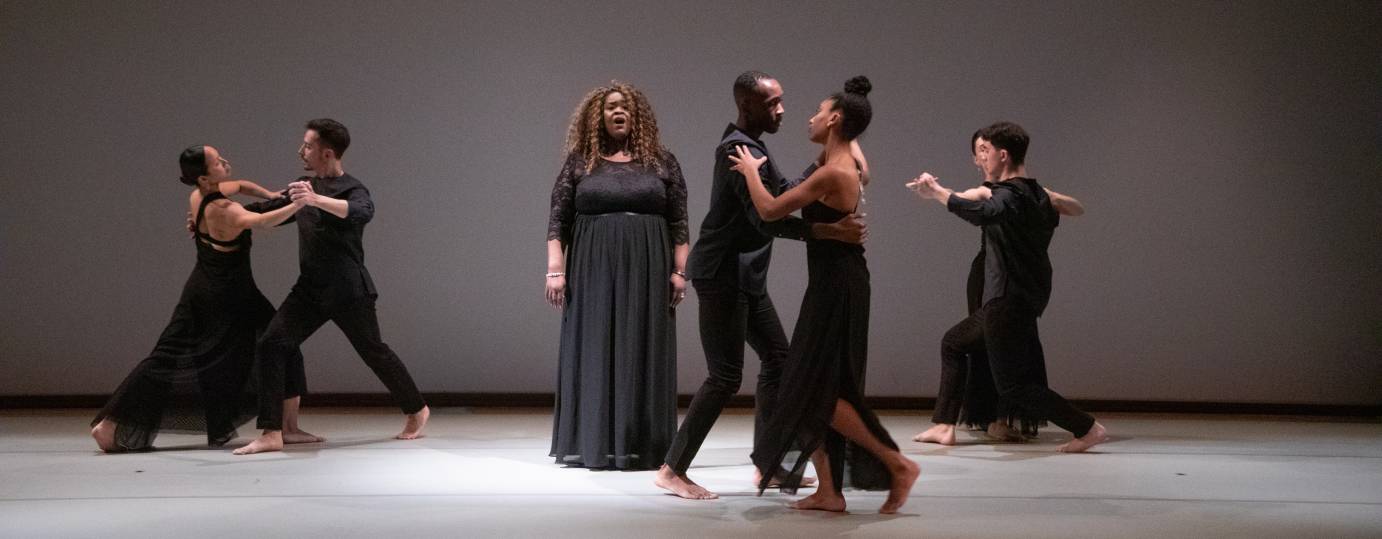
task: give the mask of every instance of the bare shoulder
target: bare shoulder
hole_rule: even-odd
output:
[[[850,180],[857,180],[858,175],[857,171],[846,167],[833,164],[827,164],[816,169],[811,176],[820,180],[827,181],[832,183]]]

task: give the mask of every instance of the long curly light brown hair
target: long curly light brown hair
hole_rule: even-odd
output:
[[[597,88],[587,93],[572,115],[565,146],[565,155],[578,155],[584,158],[585,172],[589,174],[600,161],[600,156],[611,154],[620,149],[603,127],[603,116],[602,111],[606,97],[614,91],[622,94],[627,103],[630,114],[630,127],[626,148],[635,162],[661,176],[667,174],[663,154],[665,150],[660,143],[659,133],[654,113],[645,95],[629,84],[612,80],[609,85]]]

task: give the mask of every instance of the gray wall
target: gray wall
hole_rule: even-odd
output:
[[[996,119],[1016,120],[1032,132],[1031,174],[1087,203],[1087,216],[1062,222],[1053,249],[1057,289],[1042,326],[1052,385],[1071,398],[1377,404],[1382,377],[1382,245],[1379,241],[1382,48],[1368,30],[1382,15],[1378,3],[1074,2],[993,4],[885,2],[700,3],[644,0],[595,6],[584,2],[222,3],[0,2],[0,299],[0,395],[106,393],[152,348],[194,260],[182,225],[187,190],[176,183],[175,154],[193,142],[217,145],[241,174],[278,187],[300,173],[295,154],[305,119],[330,115],[349,125],[355,139],[345,164],[372,189],[379,211],[367,234],[368,263],[379,284],[382,330],[427,392],[543,392],[553,390],[559,318],[541,299],[548,197],[569,113],[586,90],[614,78],[634,82],[652,98],[665,141],[685,166],[694,231],[706,210],[713,145],[733,114],[729,83],[744,68],[769,70],[786,86],[785,130],[768,140],[786,169],[796,170],[815,155],[803,125],[819,100],[855,74],[874,80],[875,121],[863,141],[877,178],[867,193],[873,294],[870,394],[931,397],[937,385],[939,336],[964,314],[963,283],[979,232],[901,186],[924,169],[955,187],[975,182],[966,146],[971,131]],[[333,326],[305,345],[312,389],[335,392],[383,391]],[[281,301],[296,275],[296,239],[291,230],[257,233],[254,262],[260,286],[273,301]],[[770,287],[790,329],[805,282],[803,246],[779,241]],[[692,393],[705,374],[692,297],[680,311],[679,387]]]

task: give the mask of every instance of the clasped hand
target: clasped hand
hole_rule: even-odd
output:
[[[928,172],[923,172],[920,176],[904,185],[922,198],[938,200],[943,200],[949,196],[949,190],[939,185],[937,178]]]

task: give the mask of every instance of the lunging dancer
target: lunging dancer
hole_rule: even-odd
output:
[[[908,185],[921,196],[946,204],[950,212],[983,229],[985,261],[982,306],[973,318],[979,329],[999,396],[1071,432],[1076,438],[1058,448],[1064,452],[1082,452],[1108,439],[1105,428],[1048,387],[1045,378],[1043,353],[1036,323],[1050,299],[1052,271],[1047,250],[1060,217],[1048,193],[1036,180],[1026,176],[1025,159],[1030,138],[1019,125],[1001,121],[982,130],[976,156],[988,177],[994,177],[988,198],[963,196],[939,185],[935,177],[926,172]]]
[[[955,428],[958,422],[983,432],[991,439],[1014,442],[1024,441],[1028,437],[1035,437],[1044,420],[1009,401],[998,397],[983,345],[983,334],[975,314],[983,304],[985,252],[981,233],[980,250],[971,264],[966,289],[968,316],[949,330],[942,339],[941,348],[942,365],[939,390],[932,420],[934,426],[916,435],[912,440],[950,446],[956,442]],[[983,180],[981,185],[956,195],[976,200],[987,199],[997,178],[984,169],[979,157],[981,148],[987,153],[991,145],[980,137],[984,130],[974,131],[969,144],[972,159]],[[1084,207],[1077,199],[1046,189],[1052,205],[1062,216],[1078,216],[1084,213]],[[1045,364],[1036,367],[1042,384],[1046,383]]]
[[[182,184],[194,187],[189,196],[189,216],[198,259],[169,321],[151,354],[134,368],[93,421],[91,434],[103,452],[149,449],[160,430],[179,432],[205,432],[209,446],[222,446],[236,436],[236,428],[255,416],[255,400],[249,378],[254,363],[254,343],[275,312],[255,283],[250,262],[251,228],[266,228],[281,223],[302,207],[301,203],[286,204],[268,213],[256,213],[227,198],[238,193],[261,198],[275,198],[280,196],[246,180],[230,180],[231,164],[214,147],[198,145],[185,149],[179,157]],[[298,353],[284,358],[289,368],[302,369],[302,357]]]
[[[364,229],[375,213],[368,189],[356,178],[344,172],[341,160],[351,141],[346,126],[332,119],[309,120],[298,154],[313,176],[290,184],[289,198],[278,199],[275,204],[300,204],[305,207],[295,216],[299,232],[300,276],[256,346],[260,370],[260,411],[257,423],[264,433],[250,444],[234,451],[237,455],[281,450],[285,443],[320,441],[311,435],[295,440],[285,428],[283,409],[296,409],[297,399],[284,400],[285,376],[291,384],[306,387],[300,370],[286,369],[290,358],[298,354],[299,346],[327,321],[335,322],[361,357],[383,383],[406,417],[404,428],[395,438],[410,439],[421,437],[430,412],[402,361],[381,338],[375,307],[377,293],[365,264],[362,241]]]

